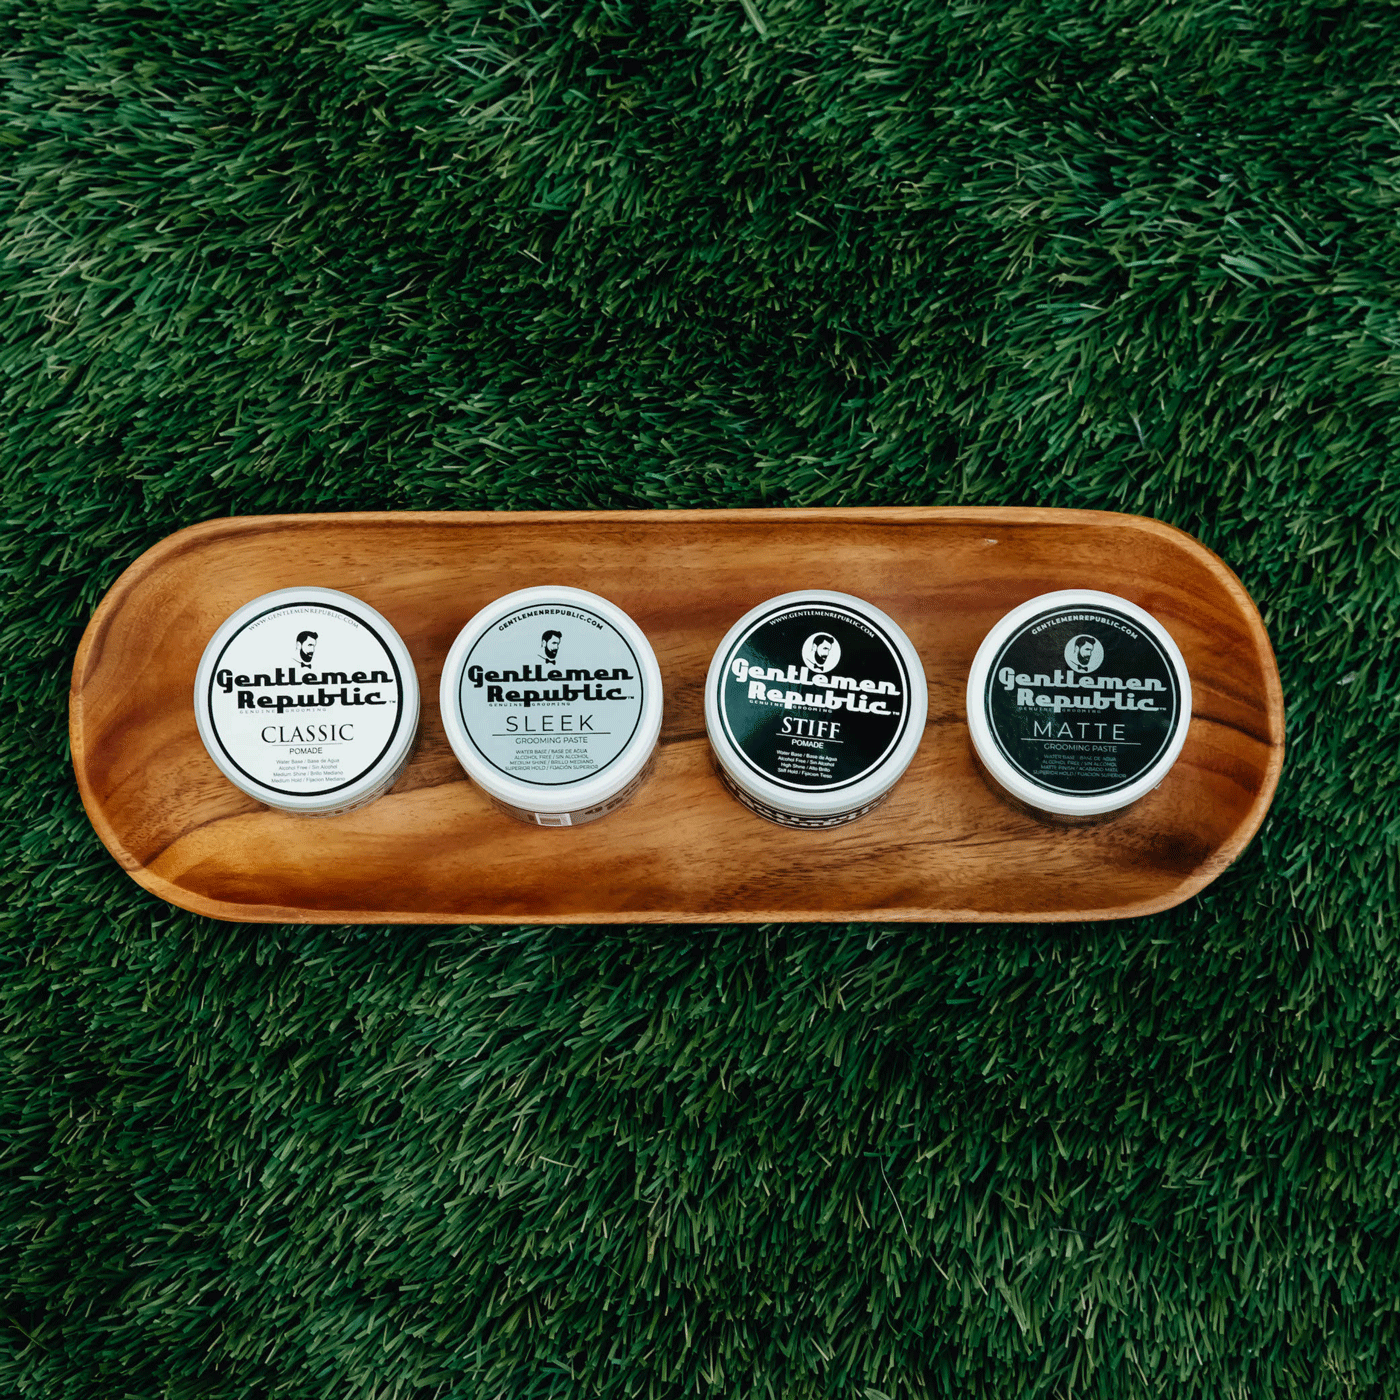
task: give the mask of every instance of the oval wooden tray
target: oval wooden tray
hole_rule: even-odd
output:
[[[96,609],[75,659],[70,706],[71,751],[83,802],[102,841],[138,884],[176,905],[218,918],[262,922],[364,923],[1103,919],[1160,911],[1198,892],[1240,853],[1266,814],[1282,763],[1284,700],[1263,622],[1236,576],[1187,534],[1153,520],[1109,513],[1024,509],[873,509],[548,513],[392,513],[228,518],[185,529],[154,546],[123,574]],[[516,587],[555,582],[587,587],[621,605],[652,639],[667,687],[656,773],[626,809],[579,829],[530,828],[497,813],[467,780],[445,741],[436,699],[442,662],[457,631],[484,603]],[[928,728],[911,768],[885,804],[867,818],[828,832],[792,831],[760,821],[725,793],[709,766],[701,688],[713,648],[737,616],[767,597],[805,585],[851,592],[883,608],[905,628],[925,663],[930,695]],[[1097,826],[1049,827],[1003,804],[975,771],[963,709],[966,672],[985,631],[1017,602],[1055,588],[1086,585],[1117,593],[1149,609],[1171,630],[1190,666],[1195,709],[1184,752],[1161,787],[1125,814]],[[229,785],[210,761],[196,732],[191,689],[201,650],[218,624],[250,597],[301,581],[346,590],[380,610],[401,633],[417,665],[425,712],[420,746],[391,795],[341,817],[306,819],[268,810]]]

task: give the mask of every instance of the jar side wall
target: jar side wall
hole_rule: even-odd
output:
[[[494,796],[479,784],[474,783],[493,806],[502,813],[525,824],[543,827],[567,827],[584,825],[606,817],[629,803],[655,769],[654,752],[640,772],[618,792],[592,805],[573,812],[537,812],[511,805]]]
[[[851,810],[822,817],[815,817],[790,813],[764,803],[745,792],[733,780],[723,767],[712,745],[710,753],[712,765],[721,783],[736,800],[760,817],[775,824],[796,829],[827,829],[847,824],[868,814],[884,802],[893,786],[872,800]]]

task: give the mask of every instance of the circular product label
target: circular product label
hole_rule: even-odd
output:
[[[474,749],[492,768],[507,777],[539,787],[559,787],[589,779],[605,771],[625,751],[641,722],[645,685],[641,664],[630,643],[611,622],[579,604],[533,603],[500,617],[475,641],[464,659],[457,690],[461,722]]]
[[[318,601],[277,604],[245,621],[223,644],[211,668],[206,696],[211,732],[224,757],[246,778],[268,793],[309,798],[337,793],[364,779],[385,757],[399,731],[404,710],[404,679],[389,647],[373,626],[337,605]]]
[[[831,603],[785,604],[755,620],[725,652],[717,706],[724,733],[744,763],[763,779],[793,791],[832,791],[854,785],[875,771],[893,751],[907,728],[910,677],[896,644],[877,624],[851,609]]]
[[[999,752],[1021,775],[1048,791],[1075,796],[1110,794],[1130,785],[1150,769],[1169,746],[1181,720],[1181,692],[1176,670],[1162,646],[1140,624],[1109,606],[1055,607],[1028,619],[1004,642],[991,663],[984,694],[988,725]]]

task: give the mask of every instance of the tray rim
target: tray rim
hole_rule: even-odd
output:
[[[978,924],[1100,921],[1141,917],[1172,908],[1199,893],[1236,860],[1259,830],[1275,795],[1285,755],[1285,705],[1275,654],[1260,612],[1237,575],[1221,557],[1185,530],[1155,518],[1123,512],[1053,507],[995,506],[838,506],[797,507],[495,511],[361,511],[219,516],[181,528],[153,544],[128,565],[105,592],[83,632],[71,670],[69,701],[70,757],[84,810],[103,845],[130,877],[146,891],[188,912],[228,921],[260,924],[502,926],[675,923],[683,924],[953,922]],[[1263,777],[1252,803],[1228,839],[1174,889],[1158,897],[1099,910],[1053,911],[908,910],[734,911],[649,910],[602,918],[590,914],[554,913],[543,919],[502,914],[477,914],[456,918],[413,911],[317,910],[271,904],[245,905],[191,894],[152,871],[128,851],[86,779],[83,690],[102,655],[110,626],[133,591],[149,576],[179,556],[231,536],[262,530],[369,524],[381,527],[502,527],[546,520],[552,525],[614,523],[828,522],[861,520],[885,524],[1009,525],[1054,528],[1110,522],[1141,529],[1193,554],[1236,603],[1238,615],[1263,663],[1264,703],[1269,753]]]

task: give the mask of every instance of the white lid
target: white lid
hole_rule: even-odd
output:
[[[823,590],[805,590],[781,595],[752,608],[730,628],[712,658],[705,686],[706,725],[712,748],[725,773],[745,793],[778,810],[797,816],[830,817],[863,806],[885,793],[906,770],[922,738],[927,712],[927,684],[920,659],[902,629],[881,610],[851,595]]]
[[[197,727],[207,750],[223,774],[245,793],[275,808],[309,814],[337,811],[366,799],[396,774],[414,741],[419,719],[419,689],[413,663],[399,635],[383,616],[360,600],[337,590],[307,586],[271,591],[244,604],[218,628],[206,646],[196,674],[194,698]]]
[[[1015,798],[1049,813],[1083,816],[1099,815],[1125,807],[1156,787],[1179,755],[1189,726],[1192,702],[1190,680],[1183,657],[1167,630],[1142,608],[1121,597],[1093,590],[1069,589],[1037,596],[1015,607],[991,629],[976,653],[966,687],[968,722],[976,754],[996,782]]]
[[[513,808],[546,813],[575,812],[609,799],[639,774],[654,750],[662,719],[662,682],[654,652],[640,628],[618,607],[596,594],[567,586],[536,586],[504,595],[478,612],[462,629],[447,655],[440,686],[440,713],[452,749],[468,775],[490,795]]]

